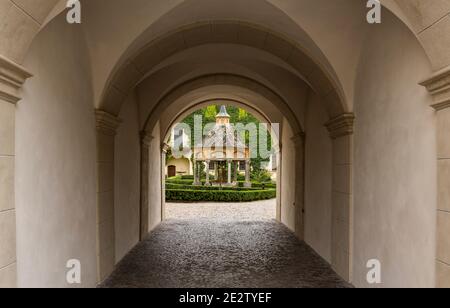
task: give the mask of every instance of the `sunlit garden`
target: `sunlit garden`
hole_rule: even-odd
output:
[[[198,144],[183,131],[174,129],[172,136],[171,147],[167,154],[167,174],[165,186],[166,201],[187,203],[202,202],[228,202],[239,203],[274,199],[277,195],[276,172],[276,157],[272,148],[272,140],[270,134],[267,140],[251,142],[250,131],[239,132],[234,130],[234,124],[239,123],[256,129],[258,138],[260,129],[267,129],[261,126],[259,120],[243,109],[232,106],[219,106],[213,105],[197,111],[184,119],[183,125],[194,129],[195,117],[203,117],[203,127],[211,126],[204,134],[200,144]],[[269,152],[269,155],[260,155],[263,149]],[[174,155],[175,149],[183,154]],[[186,151],[187,144],[190,150]]]

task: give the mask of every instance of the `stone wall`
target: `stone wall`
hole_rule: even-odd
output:
[[[18,287],[67,287],[66,276],[66,264],[69,259],[79,259],[82,267],[82,287],[94,287],[97,281],[96,248],[96,135],[90,75],[90,65],[82,27],[75,27],[68,25],[64,17],[55,20],[36,37],[24,64],[37,76],[28,80],[23,89],[23,99],[16,107],[16,168],[17,248]]]

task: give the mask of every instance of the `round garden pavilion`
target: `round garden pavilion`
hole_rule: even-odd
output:
[[[240,164],[245,163],[245,180],[244,187],[251,187],[250,174],[250,150],[242,140],[241,136],[237,133],[234,126],[230,122],[230,116],[227,111],[226,106],[221,106],[220,112],[216,115],[216,123],[203,139],[201,144],[194,145],[194,185],[199,186],[203,185],[201,178],[201,170],[200,166],[204,163],[206,171],[206,177],[205,186],[227,186],[229,187],[238,186],[238,171]],[[211,168],[214,168],[214,178],[212,181],[210,175]]]

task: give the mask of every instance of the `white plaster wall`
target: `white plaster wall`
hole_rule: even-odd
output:
[[[175,166],[177,174],[180,172],[181,172],[185,173],[182,175],[188,175],[192,173],[189,159],[183,158],[179,159],[170,159],[166,164],[166,174],[168,174],[168,166]]]
[[[66,264],[69,259],[77,259],[81,261],[82,271],[82,287],[94,287],[96,283],[96,151],[95,126],[90,75],[91,74],[82,27],[69,25],[63,17],[52,21],[36,38],[26,59],[25,66],[36,75],[25,83],[23,99],[17,107],[16,136],[17,153],[16,168],[16,178],[18,283],[18,287],[68,287],[66,280]]]
[[[140,210],[140,141],[137,103],[134,96],[130,95],[124,104],[118,117],[123,121],[118,130],[115,141],[115,198],[114,202],[115,214],[115,250],[116,262],[118,262],[139,242]]]
[[[291,231],[295,232],[295,181],[292,180],[295,179],[295,146],[291,139],[293,136],[293,132],[291,127],[285,119],[282,126],[282,145],[281,178],[281,222],[287,226]]]
[[[356,88],[356,118],[354,180],[354,284],[359,287],[366,287],[366,264],[369,259],[380,259],[382,266],[382,287],[433,287],[435,282],[434,275],[436,211],[436,149],[434,113],[429,106],[426,90],[416,83],[430,75],[429,66],[424,53],[410,32],[386,13],[381,25],[373,27],[360,65]]]
[[[161,163],[162,155],[161,146],[160,129],[160,125],[158,122],[153,130],[152,135],[154,138],[151,142],[150,148],[149,159],[150,159],[149,166],[149,231],[153,230],[162,220],[162,190],[161,186],[162,172],[162,167]]]
[[[332,200],[332,143],[327,130],[323,124],[327,122],[328,117],[318,97],[314,95],[309,99],[306,121],[306,149],[305,184],[305,241],[309,245],[320,255],[326,260],[331,263],[331,234],[332,230],[331,223],[332,216],[331,212]]]

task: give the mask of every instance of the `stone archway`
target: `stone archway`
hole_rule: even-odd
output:
[[[273,114],[269,117],[264,111],[267,106],[263,106],[258,108],[254,105],[236,98],[223,98],[227,96],[215,97],[212,93],[213,96],[192,102],[192,105],[187,105],[177,112],[172,114],[170,118],[174,117],[169,124],[161,128],[162,145],[162,158],[161,167],[165,166],[165,159],[168,146],[167,144],[172,127],[183,120],[186,116],[199,109],[208,106],[217,102],[229,103],[230,105],[237,106],[244,109],[249,112],[263,123],[267,124],[268,131],[272,134],[273,145],[277,158],[277,197],[276,216],[277,220],[281,222],[281,213],[282,209],[281,190],[282,176],[281,161],[282,154],[281,145],[282,140],[281,129],[282,123],[273,122],[278,118]],[[302,239],[304,224],[298,226],[298,237]],[[151,135],[151,125],[148,121],[146,128],[148,132],[142,135]],[[214,84],[216,79],[212,76],[204,78],[209,80]],[[162,212],[165,213],[165,201],[162,197]],[[187,92],[196,91],[189,86],[184,88]],[[148,200],[148,192],[143,190],[143,194],[147,197],[141,199]],[[165,192],[164,180],[161,184],[161,191]],[[145,209],[141,213],[147,213],[147,205],[140,205]],[[149,174],[146,168],[141,171],[142,174]],[[148,217],[143,217],[143,225],[148,219]],[[163,101],[165,107],[171,101]],[[148,152],[148,147],[144,146],[143,151]],[[303,157],[303,154],[298,153],[298,157]],[[240,80],[235,75],[235,81]],[[303,133],[300,133],[296,136],[303,136]],[[177,89],[181,90],[186,84]],[[298,197],[302,200],[302,195]],[[239,91],[237,87],[235,91]],[[171,103],[176,105],[176,102]],[[299,151],[304,150],[299,148]],[[298,203],[303,205],[303,202]]]
[[[14,193],[14,188],[10,185],[14,180],[15,171],[11,163],[6,161],[11,159],[16,153],[10,141],[14,139],[15,132],[13,127],[15,106],[9,104],[19,99],[18,91],[26,79],[32,75],[20,66],[32,40],[46,22],[47,13],[51,11],[56,1],[48,0],[37,6],[16,5],[6,2],[7,9],[1,11],[0,16],[6,16],[2,21],[8,22],[8,27],[4,28],[1,34],[3,43],[0,48],[0,54],[5,57],[0,61],[2,72],[0,80],[1,106],[5,121],[1,121],[2,141],[8,144],[4,149],[10,149],[1,154],[7,156],[7,159],[1,158],[7,172],[6,177],[8,182],[5,200],[6,208],[9,215],[8,222],[16,219],[10,215],[14,211],[15,205],[11,198]],[[448,99],[448,80],[449,70],[445,68],[448,63],[448,41],[445,37],[433,35],[435,32],[448,33],[448,7],[444,5],[440,6],[420,7],[418,3],[407,1],[389,1],[390,9],[396,12],[397,16],[404,13],[402,20],[408,20],[415,33],[419,38],[433,64],[433,68],[436,73],[428,80],[423,83],[429,90],[435,100],[434,105],[438,111],[438,135],[439,143],[438,147],[439,183],[440,188],[438,213],[440,234],[445,234],[445,227],[448,221],[447,198],[448,193],[447,176],[448,172],[447,164],[448,154],[446,154],[448,129],[447,103]],[[338,118],[332,119],[328,125],[335,142],[336,152],[346,155],[346,145],[353,143],[350,136],[352,132],[351,124],[353,120],[351,114],[337,114]],[[437,265],[441,278],[438,285],[446,285],[448,269],[448,256],[445,249],[446,245],[446,237],[438,238],[439,254]],[[99,113],[98,129],[102,131],[116,129],[117,121],[115,115],[103,114]],[[340,170],[340,176],[347,180],[350,176],[343,171],[343,165],[349,165],[350,158],[343,159],[340,154],[336,154],[336,170]],[[351,194],[351,189],[347,187],[336,187],[335,191],[341,193],[344,188],[345,193],[336,195],[337,200],[347,200]],[[24,32],[16,34],[17,26],[15,21],[23,23]],[[8,270],[14,267],[15,253],[8,260]],[[102,147],[99,145],[99,157],[103,156]],[[15,226],[10,223],[7,230],[13,230]],[[111,143],[109,139],[104,146],[111,147]],[[50,15],[56,16],[59,9]],[[35,78],[40,79],[39,73]],[[342,183],[338,179],[335,183]],[[122,96],[119,92],[115,94]]]

